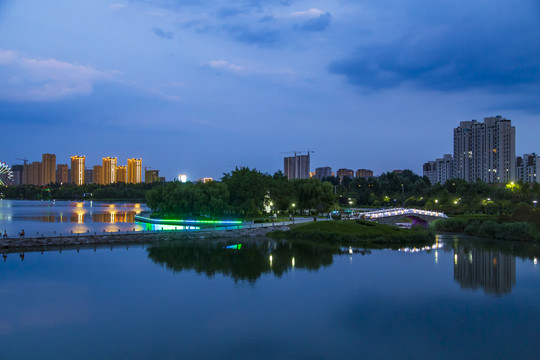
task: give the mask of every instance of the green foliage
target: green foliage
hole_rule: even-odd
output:
[[[419,229],[412,230],[402,229],[393,226],[358,220],[340,220],[336,221],[322,221],[296,225],[286,232],[272,233],[268,236],[280,238],[285,238],[296,240],[307,240],[321,242],[334,242],[344,245],[395,244],[406,245],[415,244],[413,245],[426,244],[432,242],[434,238],[431,232]]]
[[[471,235],[485,238],[505,240],[513,240],[518,241],[535,239],[536,236],[534,227],[530,224],[525,222],[504,222],[500,223],[493,220],[480,220],[472,218],[468,220],[460,218],[450,218],[448,219],[440,219],[435,221],[431,224],[431,228],[436,231],[447,232],[465,233]]]

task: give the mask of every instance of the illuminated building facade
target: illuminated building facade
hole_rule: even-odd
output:
[[[179,174],[178,177],[178,181],[184,183],[188,182],[187,181],[187,175],[183,174]]]
[[[141,183],[142,181],[142,159],[131,158],[133,159],[127,159],[127,182],[130,183]]]
[[[453,176],[473,183],[478,179],[490,183],[505,183],[516,179],[515,134],[515,128],[511,124],[511,120],[497,116],[484,118],[484,123],[480,123],[475,120],[460,122],[460,126],[454,129],[454,163]]]
[[[66,164],[59,164],[57,165],[56,176],[56,182],[62,184],[67,184],[69,180],[68,179],[68,165]]]
[[[115,183],[116,181],[117,158],[107,157],[106,157],[102,159],[102,184],[106,184],[104,185]]]
[[[338,176],[341,180],[342,179],[346,177],[353,178],[354,176],[354,171],[351,169],[339,169],[337,172],[337,178]]]
[[[530,154],[525,154],[521,157],[517,157],[516,162],[516,179],[521,180],[525,183],[540,183],[540,157],[534,153]]]
[[[77,185],[81,185],[85,184],[85,156],[72,156],[71,159],[71,182]]]
[[[102,184],[102,166],[100,165],[95,165],[93,168],[93,184]]]
[[[121,182],[126,183],[127,177],[127,167],[125,166],[117,166],[116,171],[116,182]]]
[[[203,178],[201,178],[197,180],[197,182],[206,183],[213,181],[213,178],[207,177]]]
[[[27,180],[26,184],[33,185],[42,185],[41,170],[41,163],[39,162],[31,162],[33,163],[27,165],[27,170],[26,172]]]
[[[358,169],[356,172],[356,177],[359,178],[366,178],[373,177],[373,172],[372,170],[364,169]]]
[[[41,178],[42,184],[47,185],[56,182],[56,154],[42,154],[41,173]]]

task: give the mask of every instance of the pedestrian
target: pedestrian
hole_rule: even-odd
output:
[[[22,229],[19,235],[20,235],[21,238],[24,238],[25,236],[25,234],[24,229]]]
[[[7,232],[8,231],[4,230],[3,235],[3,239],[7,239],[8,235],[7,236]]]

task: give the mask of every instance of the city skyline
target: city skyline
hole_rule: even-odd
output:
[[[469,3],[444,0],[426,7],[422,0],[403,2],[394,0],[355,2],[282,1],[276,2],[245,1],[177,2],[172,0],[144,1],[95,1],[77,5],[65,0],[49,4],[41,2],[1,2],[0,8],[0,99],[0,117],[4,135],[0,160],[17,165],[17,158],[39,159],[44,151],[65,158],[74,154],[85,155],[88,163],[98,164],[101,154],[111,154],[119,158],[138,157],[162,172],[167,179],[186,173],[190,178],[219,177],[241,165],[271,173],[283,167],[280,153],[297,149],[313,149],[312,168],[330,166],[338,168],[364,167],[378,174],[398,168],[406,168],[421,174],[422,159],[435,159],[452,147],[452,139],[445,136],[460,122],[496,115],[511,119],[516,127],[516,155],[537,152],[540,108],[540,49],[535,45],[540,31],[538,3],[531,0]]]

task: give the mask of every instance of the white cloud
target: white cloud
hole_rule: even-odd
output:
[[[299,11],[290,13],[290,16],[293,17],[314,18],[315,18],[325,14],[325,12],[315,8],[311,8],[311,9],[303,11]]]
[[[236,65],[228,62],[224,60],[212,60],[207,63],[207,65],[213,68],[217,69],[221,69],[231,71],[236,73],[240,73],[245,71],[245,68],[242,66]]]
[[[114,10],[120,10],[126,8],[126,5],[117,3],[113,4],[108,5],[109,9]]]
[[[79,65],[53,59],[36,59],[18,56],[16,52],[0,50],[0,99],[20,101],[52,101],[76,95],[88,95],[92,93],[94,83],[99,80],[110,78],[111,74],[104,73],[89,66]]]
[[[17,58],[17,54],[13,51],[8,50],[6,51],[2,51],[4,50],[0,49],[0,65],[2,65],[7,64],[12,62]]]

